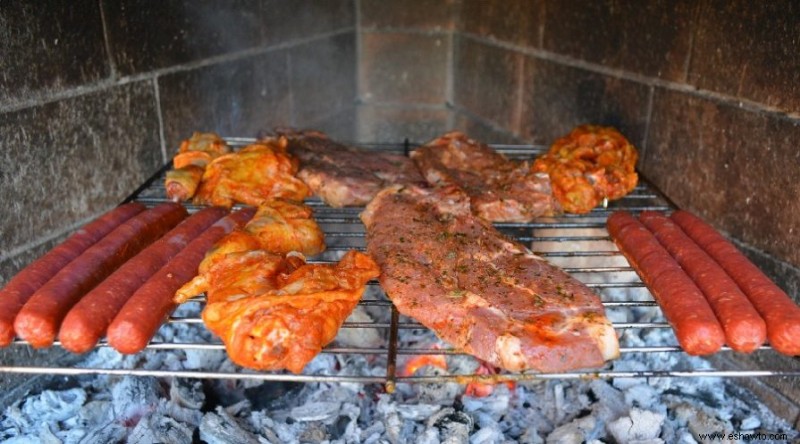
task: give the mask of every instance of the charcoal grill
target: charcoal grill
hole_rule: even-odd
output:
[[[64,375],[119,375],[277,381],[373,383],[384,384],[389,392],[398,383],[430,383],[482,381],[486,382],[555,379],[680,377],[800,377],[800,365],[792,370],[718,370],[695,368],[669,370],[649,369],[630,371],[612,370],[608,364],[605,369],[556,373],[503,373],[496,375],[462,374],[446,374],[434,376],[401,376],[398,371],[398,359],[423,355],[451,355],[460,353],[452,349],[402,345],[398,340],[399,331],[407,329],[425,329],[422,325],[400,315],[374,280],[368,283],[370,296],[363,299],[359,305],[384,312],[386,319],[369,322],[345,321],[343,329],[371,328],[384,332],[388,340],[384,347],[326,347],[322,353],[345,355],[385,355],[385,374],[378,376],[371,374],[342,375],[294,374],[279,372],[253,372],[243,369],[232,372],[208,371],[179,371],[141,368],[125,369],[60,366],[0,366],[1,373]],[[607,311],[644,309],[659,310],[650,293],[611,241],[605,228],[605,218],[614,211],[622,209],[635,213],[646,210],[670,213],[676,206],[644,178],[640,178],[640,184],[627,196],[583,215],[566,214],[558,217],[538,219],[530,223],[499,223],[495,225],[500,231],[533,248],[540,256],[557,263],[584,260],[595,263],[588,266],[561,265],[564,270],[574,275],[600,294]],[[305,201],[314,209],[314,216],[325,232],[328,250],[310,263],[331,263],[349,249],[365,250],[364,228],[359,219],[362,208],[331,208],[315,197]],[[168,163],[125,200],[140,202],[150,207],[167,201],[163,184],[165,172],[172,166]],[[153,352],[178,350],[225,350],[221,342],[151,342],[146,349]],[[672,342],[620,347],[621,355],[634,354],[684,353],[672,334],[667,336]],[[492,147],[510,158],[529,159],[543,151],[545,147],[528,145],[496,145]],[[671,329],[665,321],[612,323],[619,336],[630,330],[647,329]],[[360,145],[366,148],[407,154],[414,145],[407,141],[401,144],[382,144]],[[166,322],[173,324],[187,324],[204,329],[200,316],[173,317]],[[616,290],[634,290],[639,296],[622,301],[607,295]],[[234,148],[253,143],[255,139],[229,136],[226,141]],[[197,304],[197,314],[205,301],[202,295],[186,303]],[[537,252],[536,243],[557,245],[545,251]],[[753,353],[777,353],[765,344]],[[28,343],[18,339],[12,343],[12,347],[29,347]],[[719,353],[734,353],[729,347],[724,347]],[[189,212],[197,211],[199,207],[187,205]],[[104,340],[97,347],[110,347]],[[645,358],[640,361],[646,364],[653,360]]]

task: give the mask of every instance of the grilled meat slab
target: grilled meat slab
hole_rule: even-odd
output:
[[[395,154],[361,149],[340,144],[329,139],[323,134],[314,132],[289,134],[289,152],[300,160],[301,166],[297,176],[306,183],[313,193],[333,207],[356,206],[366,205],[383,187],[394,184],[402,184],[425,183],[411,159]]]
[[[472,139],[459,132],[452,132],[439,137],[413,152],[411,156],[426,179],[432,185],[457,185],[469,195],[474,213],[487,220],[498,222],[527,222],[537,217],[551,215],[560,212],[560,207],[552,192],[548,175],[531,171],[528,162],[515,162],[508,159],[488,146]]]
[[[367,228],[367,251],[381,267],[380,283],[400,312],[417,320],[455,347],[497,366],[513,371],[528,370],[554,372],[602,366],[605,361],[617,357],[619,352],[617,338],[598,297],[586,286],[532,253],[522,245],[508,240],[493,228],[490,223],[471,214],[469,197],[457,187],[443,187],[432,190],[415,187],[394,186],[382,190],[360,215]]]

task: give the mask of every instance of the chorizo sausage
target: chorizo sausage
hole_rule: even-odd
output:
[[[21,309],[34,293],[69,263],[118,226],[146,209],[144,205],[137,203],[128,203],[117,207],[82,227],[57,246],[22,270],[0,290],[0,347],[5,347],[13,341],[15,335],[14,328],[14,320]]]
[[[627,212],[616,212],[607,219],[608,230],[622,252],[651,291],[666,319],[673,328],[677,339],[682,348],[690,355],[701,355],[713,353],[720,349],[725,339],[723,331],[703,294],[646,227]]]
[[[767,330],[767,338],[774,349],[785,354],[795,356],[800,355],[800,307],[779,287],[733,245],[711,226],[698,217],[686,211],[676,211],[671,217],[692,239],[716,261],[739,286],[765,321]]]
[[[727,343],[736,351],[751,353],[766,341],[766,326],[764,321],[746,296],[737,285],[719,265],[674,223],[666,216],[658,212],[646,211],[640,214],[640,220],[652,232],[660,243],[673,257],[701,290],[713,309],[725,333]]]
[[[186,211],[180,204],[166,203],[138,214],[116,228],[57,273],[54,277],[32,295],[16,317],[14,325],[17,334],[36,348],[51,346],[56,336],[60,323],[69,310],[78,300],[126,261],[180,222],[187,215]]]
[[[188,245],[138,289],[121,309],[108,328],[107,337],[109,344],[119,352],[127,354],[137,353],[145,348],[163,322],[171,313],[177,305],[174,301],[175,292],[197,274],[197,268],[207,252],[217,241],[237,227],[243,226],[255,214],[255,208],[247,207],[219,220]]]
[[[136,290],[190,242],[227,213],[227,209],[219,207],[209,207],[198,212],[186,219],[162,237],[150,245],[124,264],[78,301],[66,315],[59,331],[59,339],[64,348],[74,353],[85,353],[93,348],[121,308]]]

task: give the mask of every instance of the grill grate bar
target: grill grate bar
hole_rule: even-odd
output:
[[[652,328],[667,328],[670,326],[665,322],[614,322],[612,324],[615,329]],[[362,328],[381,328],[379,329],[395,328],[393,322],[358,322],[346,321],[341,328],[351,328],[355,329]],[[196,325],[202,325],[203,321],[199,318],[172,318],[166,321],[173,324]],[[397,322],[396,328],[401,329],[420,329],[426,327],[415,321],[408,321],[406,322]]]
[[[396,346],[392,349],[391,344],[397,344],[397,337],[393,343],[390,339],[387,347],[326,347],[320,352],[326,354],[379,355],[389,353],[395,355],[395,364],[397,355],[407,356],[412,355],[467,355],[457,349],[441,348],[411,347]],[[146,350],[189,350],[212,351],[225,351],[225,346],[220,342],[152,342],[146,346]],[[620,347],[620,354],[641,353],[667,353],[684,352],[679,345],[652,345],[654,346]],[[22,347],[28,347],[30,343],[20,340],[12,342],[11,346]],[[102,341],[97,344],[97,348],[107,348],[111,346],[106,342]],[[771,346],[763,345],[756,350],[772,350]],[[723,346],[720,351],[725,352],[733,351],[729,346]],[[61,343],[56,340],[52,346],[61,347]],[[393,376],[387,376],[387,380],[391,380]]]
[[[0,366],[0,373],[27,374],[38,374],[68,376],[101,375],[170,378],[220,379],[241,380],[344,383],[381,384],[385,383],[385,377],[351,375],[341,376],[270,373],[191,371],[132,369],[116,369],[73,367]],[[466,375],[413,376],[397,377],[397,383],[442,383],[453,382],[462,383],[473,382],[494,383],[508,381],[519,381],[561,379],[582,379],[586,380],[597,379],[665,377],[723,377],[734,378],[757,377],[800,377],[800,371],[740,370],[734,371],[714,370],[663,371],[657,370],[648,371],[609,371],[554,373],[529,373],[505,374],[490,376]]]

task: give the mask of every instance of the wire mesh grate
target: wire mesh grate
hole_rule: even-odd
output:
[[[539,219],[530,223],[495,223],[499,231],[531,248],[536,254],[561,267],[599,294],[621,341],[621,355],[633,354],[684,353],[671,335],[671,343],[624,344],[626,331],[663,330],[670,339],[671,327],[659,316],[660,310],[647,289],[613,243],[605,228],[605,220],[614,211],[623,209],[635,213],[647,210],[670,213],[675,207],[669,200],[643,178],[633,192],[621,199],[581,215],[571,214]],[[284,372],[255,372],[244,369],[233,371],[175,371],[167,369],[132,368],[0,366],[0,373],[15,373],[62,375],[89,375],[93,374],[224,379],[248,379],[278,381],[383,383],[390,391],[397,382],[416,383],[486,381],[516,381],[540,379],[575,379],[629,377],[737,377],[800,376],[800,371],[687,369],[622,371],[606,368],[598,370],[557,373],[504,373],[488,376],[471,373],[430,376],[405,376],[398,373],[398,359],[427,355],[459,356],[460,352],[451,348],[401,342],[403,332],[426,332],[426,327],[399,314],[375,281],[371,281],[360,305],[376,318],[370,321],[349,319],[343,325],[343,331],[371,329],[386,340],[379,346],[343,346],[336,341],[321,352],[326,355],[357,355],[383,358],[379,367],[383,374],[377,376],[375,369],[353,374],[291,374]],[[321,256],[310,258],[309,263],[332,263],[349,249],[365,250],[365,232],[358,215],[364,208],[331,208],[317,198],[310,198],[305,203],[314,209],[314,216],[326,235],[327,249]],[[165,165],[124,201],[137,201],[151,207],[167,201],[163,182],[170,165]],[[151,342],[143,353],[195,350],[224,353],[222,342],[211,340]],[[199,314],[206,300],[202,295],[190,301],[196,308],[192,316],[172,316],[164,324],[205,330]],[[543,147],[519,145],[492,145],[500,152],[511,158],[531,158],[542,152]],[[360,144],[369,149],[402,153],[408,152],[408,144]],[[248,145],[254,138],[225,138],[234,147]],[[638,311],[654,313],[645,320],[636,320],[632,314]],[[754,353],[776,353],[768,346],[763,346]],[[17,347],[30,347],[26,341],[17,340],[11,344]],[[200,206],[187,204],[189,212],[196,212]],[[97,348],[109,348],[108,343],[101,341]],[[730,348],[724,347],[721,353],[731,353]]]

